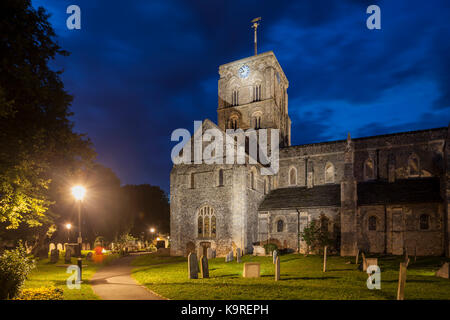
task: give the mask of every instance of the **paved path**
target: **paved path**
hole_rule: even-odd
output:
[[[145,287],[137,283],[131,276],[131,272],[133,268],[129,263],[137,256],[132,254],[129,256],[114,260],[108,265],[102,268],[94,274],[90,282],[92,286],[94,293],[104,300],[164,300],[166,299],[152,292]]]

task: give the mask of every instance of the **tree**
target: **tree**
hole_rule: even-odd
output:
[[[89,166],[96,155],[87,136],[73,132],[73,123],[68,119],[72,114],[69,109],[72,98],[65,90],[60,78],[61,72],[50,70],[49,62],[59,55],[68,56],[67,52],[61,49],[55,40],[55,33],[48,20],[49,14],[41,7],[34,10],[29,0],[0,1],[0,182],[0,222],[3,227],[9,229],[17,229],[24,226],[34,228],[43,236],[58,214],[54,210],[55,199],[65,194],[68,182],[75,178],[83,170]]]
[[[328,223],[328,219],[323,215],[321,215],[320,220],[314,219],[306,226],[301,234],[301,239],[306,242],[307,247],[307,251],[308,255],[311,251],[319,250],[325,246],[330,246],[333,242],[330,232],[328,230],[328,225],[324,226],[324,223]]]

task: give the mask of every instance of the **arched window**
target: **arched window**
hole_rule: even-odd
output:
[[[218,184],[219,186],[223,186],[224,184],[224,174],[223,169],[219,169],[218,176]]]
[[[283,232],[284,230],[284,221],[281,219],[280,218],[277,222],[277,232]]]
[[[429,224],[430,216],[426,214],[422,214],[419,219],[420,221],[420,230],[428,230],[429,228]]]
[[[239,91],[236,89],[232,91],[232,104],[233,106],[237,106],[239,103]]]
[[[321,232],[326,233],[324,232],[328,232],[329,221],[328,217],[324,216],[326,215],[321,215],[320,220],[320,226]]]
[[[292,167],[289,172],[289,185],[294,186],[292,185],[297,185],[297,172],[296,168]]]
[[[201,238],[212,238],[216,237],[216,220],[215,213],[214,209],[207,205],[204,205],[198,212],[198,237]]]
[[[334,183],[335,181],[335,174],[334,165],[331,163],[327,163],[325,167],[325,183]]]
[[[254,117],[253,116],[254,129],[260,129],[261,127],[261,117],[262,116],[258,115]]]
[[[238,128],[239,124],[239,123],[238,119],[236,115],[232,115],[234,116],[231,116],[228,122],[228,128],[235,130]]]
[[[413,154],[409,157],[408,162],[408,170],[409,176],[419,176],[420,174],[420,162],[418,156],[415,154]]]
[[[366,160],[364,164],[364,180],[371,180],[375,178],[374,163],[372,159],[370,158]]]
[[[253,101],[260,101],[261,99],[261,84],[258,84],[253,87]]]
[[[253,171],[254,170],[251,170],[250,175],[250,184],[252,190],[253,188],[253,191],[256,187],[255,175]]]
[[[376,231],[377,227],[377,218],[374,216],[370,216],[368,222],[368,230],[371,231]]]
[[[195,177],[194,173],[190,173],[190,188],[193,188],[191,189],[195,188]]]

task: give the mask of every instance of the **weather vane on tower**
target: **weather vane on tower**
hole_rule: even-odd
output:
[[[260,23],[261,19],[261,17],[257,17],[259,18],[256,18],[251,21],[252,23],[252,28],[254,28],[254,47],[255,55],[257,55],[257,29]]]

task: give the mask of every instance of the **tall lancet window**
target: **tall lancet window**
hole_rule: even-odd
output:
[[[253,87],[253,101],[260,101],[261,99],[261,84],[258,84]]]
[[[235,106],[239,105],[239,91],[236,89],[232,91],[232,105]]]
[[[289,185],[291,185],[292,186],[297,185],[297,172],[296,168],[292,167],[289,172]]]

